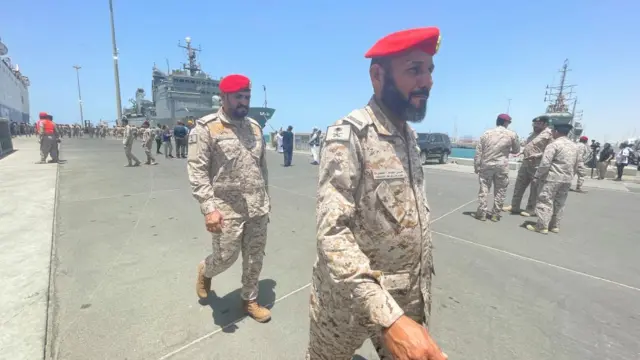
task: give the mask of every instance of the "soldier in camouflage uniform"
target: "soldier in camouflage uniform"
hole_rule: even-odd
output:
[[[582,170],[577,172],[577,182],[575,192],[585,193],[587,192],[581,188],[584,183],[584,179],[586,176],[586,166],[583,165],[588,162],[591,153],[591,149],[588,144],[588,138],[585,136],[581,136],[578,143],[576,145],[580,162],[583,164],[578,168]]]
[[[506,195],[506,191],[509,184],[509,154],[518,154],[520,151],[520,145],[518,137],[514,131],[507,129],[511,121],[511,117],[507,114],[500,114],[496,121],[496,128],[488,130],[481,136],[476,148],[476,152],[474,158],[474,165],[475,173],[479,175],[479,181],[480,187],[478,197],[479,206],[476,212],[476,218],[482,221],[486,221],[487,209],[487,196],[493,183],[494,186],[494,205],[491,214],[491,221],[498,222]]]
[[[130,167],[139,166],[140,162],[136,156],[132,153],[132,149],[135,135],[135,128],[128,124],[128,119],[122,119],[121,121],[124,126],[123,140],[123,144],[125,153],[128,163],[125,167]]]
[[[199,201],[207,230],[211,232],[213,252],[198,267],[196,290],[199,297],[203,300],[207,298],[211,287],[211,279],[229,268],[242,252],[242,287],[241,294],[246,312],[258,322],[267,322],[271,317],[270,311],[257,303],[259,277],[262,267],[267,237],[267,225],[269,221],[270,201],[268,190],[268,176],[262,128],[257,121],[247,117],[251,95],[249,79],[241,75],[229,75],[220,82],[223,104],[218,112],[198,119],[189,135],[188,172],[194,197]]]
[[[431,280],[433,271],[432,243],[429,222],[430,211],[423,189],[424,175],[414,133],[407,122],[419,122],[424,118],[429,91],[432,85],[433,58],[439,43],[439,30],[435,28],[422,28],[395,33],[379,41],[365,56],[371,60],[370,74],[375,94],[366,107],[354,111],[327,129],[320,163],[316,213],[317,219],[317,259],[313,269],[310,308],[310,336],[306,360],[348,360],[367,338],[371,338],[381,359],[447,359],[427,332],[431,301]]]
[[[148,121],[144,121],[142,125],[143,132],[142,139],[142,146],[146,155],[147,161],[144,163],[147,165],[157,165],[155,159],[152,154],[152,149],[154,140],[156,135],[156,131],[150,128],[150,125]]]
[[[545,234],[551,231],[558,234],[561,220],[563,215],[565,204],[574,174],[578,171],[582,171],[583,164],[580,160],[576,145],[566,136],[572,128],[571,124],[554,125],[553,136],[555,140],[546,147],[541,161],[535,174],[538,184],[539,191],[535,211],[538,220],[535,226],[529,224],[525,227],[529,230]]]
[[[534,212],[538,189],[534,175],[546,147],[553,140],[552,131],[548,126],[549,122],[549,117],[545,115],[533,119],[533,132],[526,141],[523,151],[523,159],[517,174],[511,205],[503,208],[504,211],[509,211],[514,214],[519,214],[527,217],[531,216]],[[520,207],[523,195],[530,184],[530,188],[526,211],[522,211]]]

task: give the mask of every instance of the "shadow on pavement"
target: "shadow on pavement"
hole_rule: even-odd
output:
[[[208,305],[212,308],[213,312],[212,314],[215,324],[222,328],[224,333],[234,333],[239,327],[233,323],[246,316],[243,310],[243,304],[240,295],[241,288],[239,288],[221,297],[218,296],[215,291],[211,291],[207,300]],[[259,290],[258,301],[259,304],[269,309],[273,307],[276,297],[275,291],[276,281],[271,279],[264,279],[259,281],[258,286]]]

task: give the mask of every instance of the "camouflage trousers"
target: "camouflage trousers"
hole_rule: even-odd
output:
[[[539,184],[539,193],[535,210],[536,215],[538,219],[536,227],[539,229],[559,228],[560,223],[562,218],[571,183],[565,183],[545,181],[541,181]]]
[[[334,291],[333,286],[327,287],[322,283],[332,280],[324,280],[314,272],[310,302],[310,325],[309,342],[306,354],[305,360],[350,360],[357,349],[361,347],[366,339],[370,338],[381,360],[389,360],[393,359],[383,344],[381,327],[371,323],[354,309],[354,304],[349,294],[342,291]],[[427,327],[430,313],[431,297],[427,296],[426,305],[419,287],[413,288],[408,284],[416,281],[407,281],[407,287],[400,289],[385,287],[404,311],[404,315]],[[430,283],[430,275],[428,281]],[[430,292],[430,284],[428,290]]]
[[[511,203],[512,211],[520,210],[522,198],[527,188],[530,184],[530,189],[526,209],[528,211],[533,212],[536,206],[537,192],[537,181],[534,177],[538,165],[538,161],[524,160],[521,165],[518,171]]]
[[[268,214],[258,217],[243,219],[225,219],[221,233],[212,233],[212,254],[205,259],[205,277],[212,278],[228,269],[236,262],[241,252],[242,256],[242,281],[241,299],[246,300],[256,300],[258,293],[258,282],[263,263],[264,252],[267,238],[267,225],[269,221]]]
[[[125,144],[124,147],[125,155],[127,159],[129,165],[133,164],[131,163],[133,162],[138,163],[140,162],[136,156],[132,153],[132,144]]]
[[[479,170],[479,184],[480,186],[478,196],[479,205],[476,213],[479,215],[487,214],[487,210],[488,206],[487,201],[487,196],[493,183],[494,189],[494,205],[491,214],[495,215],[499,215],[502,209],[505,200],[507,188],[509,184],[509,169],[505,166],[500,166]]]
[[[155,162],[155,159],[152,154],[152,144],[147,145],[149,146],[144,146],[144,151],[147,159],[147,163]]]
[[[577,173],[576,172],[577,178],[577,182],[576,187],[577,189],[581,189],[581,188],[584,183],[586,175],[586,169],[579,169]]]

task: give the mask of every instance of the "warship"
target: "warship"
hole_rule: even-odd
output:
[[[197,54],[201,49],[192,47],[191,38],[186,37],[186,47],[179,42],[178,47],[185,49],[188,57],[188,63],[184,63],[182,69],[170,70],[168,65],[166,73],[162,71],[154,64],[152,72],[152,100],[145,99],[145,90],[139,87],[135,94],[135,99],[130,99],[131,108],[124,108],[123,115],[132,125],[148,120],[154,124],[167,125],[173,125],[178,121],[184,121],[193,120],[217,111],[221,105],[220,91],[219,86],[221,78],[214,78],[203,71],[197,61]],[[266,96],[266,86],[263,86],[265,101],[263,107],[250,107],[248,116],[258,121],[264,128],[268,120],[273,116],[275,109],[267,107]]]
[[[568,58],[566,59],[560,71],[561,75],[560,81],[558,86],[551,86],[547,85],[545,93],[544,101],[548,104],[544,115],[550,116],[552,124],[570,124],[574,127],[567,136],[573,141],[577,141],[583,133],[582,116],[582,111],[576,112],[577,98],[571,96],[576,85],[571,85],[567,84],[567,73],[570,71]]]
[[[9,51],[7,46],[0,40],[0,118],[6,119],[10,122],[25,123],[29,123],[29,90],[30,82],[28,78],[22,74],[18,65],[13,65],[11,59],[6,56]]]

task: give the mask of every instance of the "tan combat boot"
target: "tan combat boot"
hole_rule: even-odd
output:
[[[538,229],[536,226],[529,224],[527,226],[526,224],[526,229],[543,234],[548,234],[548,229]]]
[[[197,269],[197,274],[196,291],[199,298],[204,300],[208,298],[208,294],[210,290],[211,286],[211,278],[209,278],[204,275],[205,271],[205,265],[204,261],[199,263]]]
[[[251,300],[247,301],[245,299],[244,304],[244,311],[251,317],[258,322],[261,323],[267,322],[271,319],[271,315],[270,310],[266,308],[259,305],[255,300]]]

